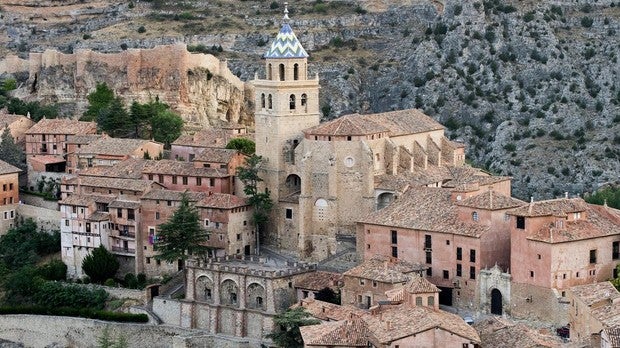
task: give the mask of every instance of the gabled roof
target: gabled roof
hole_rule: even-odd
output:
[[[208,193],[204,192],[178,191],[168,190],[153,190],[146,193],[141,197],[142,199],[153,200],[163,200],[180,201],[184,193],[186,194],[190,202],[196,202],[206,197],[207,197]]]
[[[497,210],[508,209],[522,206],[528,204],[520,200],[507,196],[501,194],[492,190],[489,190],[485,192],[468,198],[461,201],[456,202],[457,205],[462,206],[479,209],[492,210]]]
[[[78,135],[69,135],[66,142],[69,144],[79,144],[81,145],[88,144],[94,141],[103,137],[105,137],[105,135],[95,134],[82,134]]]
[[[141,192],[145,192],[154,185],[160,185],[151,181],[135,179],[112,178],[104,177],[98,177],[80,176],[78,181],[81,186],[115,189]]]
[[[333,322],[329,322],[318,325],[302,326],[300,330],[305,346],[312,347],[312,346],[331,347],[367,347],[368,339],[367,340],[368,328],[366,324],[362,319],[355,318]]]
[[[346,115],[338,118],[331,121],[325,122],[311,128],[304,130],[304,133],[313,135],[328,136],[345,136],[349,135],[354,136],[375,134],[388,132],[390,130],[380,124],[372,121],[373,120],[365,120],[358,114],[353,114],[351,115]]]
[[[16,173],[21,172],[22,170],[4,161],[0,160],[0,175]]]
[[[317,291],[321,290],[327,287],[328,288],[336,289],[342,281],[343,275],[339,273],[328,272],[322,271],[315,271],[317,272],[310,273],[306,275],[302,278],[294,282],[294,286],[297,288],[310,290]]]
[[[440,291],[436,286],[417,274],[410,274],[410,279],[402,287],[386,291],[386,295],[390,301],[404,301],[406,293],[413,294],[421,294],[438,292]]]
[[[232,159],[239,151],[234,149],[216,148],[206,148],[195,156],[194,161],[218,163],[228,164]]]
[[[131,155],[137,150],[151,142],[150,140],[115,138],[105,137],[89,143],[89,144],[76,150],[76,154],[90,154],[105,155],[120,156]],[[160,154],[150,154],[156,156]]]
[[[384,256],[376,255],[357,266],[343,273],[344,276],[350,276],[372,280],[385,283],[404,283],[410,279],[410,273],[425,270],[424,266],[414,264],[398,259],[390,259]]]
[[[234,195],[221,193],[214,193],[201,200],[195,205],[198,207],[214,208],[225,209],[231,209],[239,207],[247,206],[249,204],[247,199],[238,197]]]
[[[430,231],[474,237],[478,237],[490,230],[488,225],[471,222],[463,222],[458,217],[458,208],[451,200],[451,191],[439,188],[416,187],[410,189],[389,205],[360,219],[359,222],[363,223],[425,231]]]
[[[436,130],[443,130],[445,127],[433,119],[417,109],[405,109],[407,110],[402,110],[386,112],[374,114],[360,115],[364,121],[371,121],[381,125],[389,129],[391,138],[392,137],[404,135],[421,133]]]
[[[307,58],[308,54],[302,46],[292,29],[288,23],[284,23],[275,39],[272,43],[268,51],[265,53],[264,58]]]
[[[381,344],[386,344],[398,339],[412,336],[433,329],[440,329],[469,340],[476,343],[480,343],[480,337],[474,328],[469,325],[461,318],[454,314],[439,310],[418,306],[412,307],[406,304],[401,304],[397,305],[383,305],[371,308],[369,313],[362,317],[370,331],[370,335],[378,340]]]
[[[521,347],[536,348],[558,348],[564,346],[560,337],[553,334],[544,334],[523,324],[516,324],[504,318],[494,316],[474,323],[474,327],[478,332],[481,338],[482,346],[521,348]]]
[[[69,135],[74,134],[95,134],[97,127],[95,122],[87,122],[68,119],[56,118],[58,119],[49,119],[43,118],[26,132],[26,134],[65,134]]]
[[[353,317],[360,316],[365,313],[365,311],[350,305],[339,305],[327,302],[309,298],[306,298],[291,306],[291,308],[302,307],[313,317],[325,321],[337,321],[349,319]]]
[[[590,314],[595,318],[606,328],[611,328],[620,326],[620,292],[608,281],[576,286],[570,289],[574,296],[582,300],[590,309]]]
[[[196,168],[193,163],[181,161],[162,159],[164,160],[147,160],[142,170],[142,173],[151,174],[160,174],[171,175],[188,176],[209,177],[213,178],[218,177],[227,177],[231,176],[226,169],[212,168],[206,168],[202,167]]]
[[[87,168],[81,171],[80,172],[80,176],[89,176],[108,177],[132,179],[141,179],[143,175],[142,171],[149,161],[141,158],[130,158],[118,162],[110,166],[100,166]]]
[[[581,198],[562,198],[556,199],[533,202],[519,208],[513,209],[507,213],[511,215],[530,217],[551,216],[565,217],[570,213],[586,211],[587,203]]]
[[[29,120],[33,123],[35,123],[33,121],[26,117],[22,115],[0,113],[0,129],[5,127],[5,125],[11,126],[10,125],[14,122],[22,119]]]

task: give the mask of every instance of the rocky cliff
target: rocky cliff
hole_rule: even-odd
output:
[[[311,74],[318,72],[322,80],[321,102],[324,119],[351,112],[372,112],[417,107],[446,125],[450,137],[466,143],[470,160],[494,172],[514,177],[514,192],[519,197],[540,199],[569,193],[580,194],[606,182],[617,181],[620,173],[620,74],[619,53],[620,3],[608,0],[588,1],[547,0],[543,1],[456,0],[438,1],[411,0],[393,1],[374,0],[342,1],[300,1],[290,5],[293,28],[311,56]],[[183,5],[176,1],[161,0],[149,2],[122,3],[111,1],[103,9],[98,1],[82,2],[102,13],[96,16],[74,9],[74,21],[51,24],[53,17],[37,18],[37,27],[23,13],[15,10],[5,16],[14,22],[0,37],[10,37],[6,47],[14,51],[43,50],[51,45],[67,52],[86,47],[102,52],[119,51],[122,43],[131,48],[149,48],[159,44],[175,42],[222,46],[219,59],[227,59],[230,69],[245,82],[262,72],[260,57],[279,28],[282,8],[263,1],[196,1]],[[53,1],[54,6],[70,6],[62,1]]]
[[[77,117],[83,112],[88,103],[86,98],[95,88],[96,84],[104,82],[129,104],[134,101],[145,103],[156,98],[168,104],[182,115],[187,122],[202,125],[216,124],[221,121],[251,122],[247,107],[245,83],[230,72],[225,61],[221,61],[210,55],[189,53],[184,44],[158,46],[152,49],[131,49],[117,53],[101,53],[86,49],[78,50],[74,53],[66,54],[53,50],[47,50],[42,53],[30,53],[28,60],[10,56],[0,62],[0,73],[5,72],[17,74],[26,69],[28,77],[13,94],[18,97],[65,105],[65,113],[72,112]]]

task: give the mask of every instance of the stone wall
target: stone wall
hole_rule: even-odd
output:
[[[16,210],[17,216],[21,218],[32,218],[37,223],[38,227],[44,230],[49,231],[56,230],[60,230],[60,211],[48,209],[31,205],[23,204],[18,204]]]
[[[181,335],[189,336],[195,333],[203,334],[199,331],[167,326],[155,326],[143,324],[103,322],[98,320],[64,317],[25,315],[1,315],[0,320],[0,339],[21,343],[28,347],[47,347],[51,346],[64,347],[91,347],[95,346],[98,338],[102,336],[103,328],[108,327],[110,339],[116,340],[122,335],[127,339],[128,347],[142,347],[167,348],[173,346],[173,337]],[[176,347],[192,347],[190,345]]]
[[[511,315],[518,319],[538,320],[549,323],[556,326],[564,326],[569,322],[568,313],[569,305],[568,301],[555,291],[553,289],[513,282],[511,285],[511,297],[510,301],[511,305]]]
[[[24,204],[57,211],[59,210],[59,205],[57,201],[52,201],[46,200],[42,197],[31,194],[23,193],[20,192],[20,201]]]

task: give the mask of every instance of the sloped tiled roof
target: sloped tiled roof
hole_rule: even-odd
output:
[[[70,144],[79,144],[81,145],[88,144],[103,137],[104,137],[104,135],[96,134],[82,134],[78,135],[69,135],[67,139],[67,143]]]
[[[351,319],[334,322],[329,322],[317,325],[305,326],[300,327],[300,331],[305,345],[309,347],[315,346],[344,347],[367,347],[368,339],[368,328],[365,322],[360,318]]]
[[[508,209],[522,206],[528,204],[520,200],[507,196],[501,194],[492,190],[468,198],[461,201],[456,202],[457,205],[479,209],[494,210]]]
[[[325,321],[337,321],[349,319],[353,317],[360,316],[366,312],[354,306],[346,305],[339,305],[314,299],[306,298],[295,304],[290,308],[302,307],[313,317]]]
[[[199,153],[199,154],[195,156],[194,161],[210,162],[215,163],[229,163],[232,159],[238,152],[238,150],[221,148],[206,148]]]
[[[109,220],[109,213],[103,212],[95,212],[88,217],[88,220],[93,221],[104,221]]]
[[[30,128],[25,134],[93,134],[96,132],[96,122],[87,122],[68,119],[46,119],[44,118]]]
[[[61,205],[86,206],[90,204],[94,203],[94,198],[92,195],[72,194],[69,196],[58,202]]]
[[[413,294],[432,293],[441,291],[436,286],[417,274],[409,274],[410,279],[401,287],[397,288],[386,291],[386,295],[390,301],[403,301],[406,293]]]
[[[208,193],[202,192],[181,191],[165,190],[153,190],[144,194],[141,198],[151,200],[163,200],[180,201],[184,192],[187,195],[189,202],[196,202],[208,196]]]
[[[20,172],[22,170],[4,161],[0,160],[0,175],[15,173]]]
[[[146,145],[151,141],[147,140],[137,139],[111,138],[106,136],[106,138],[102,138],[92,142],[76,150],[76,154],[89,154],[110,155],[117,156],[132,155],[137,150]],[[159,154],[151,154],[156,156]]]
[[[425,188],[411,188],[388,206],[378,211],[371,213],[358,222],[384,226],[389,226],[426,231],[431,231],[476,237],[485,233],[490,229],[487,225],[470,222],[459,221],[457,206],[452,203],[450,191],[439,188]]]
[[[360,117],[365,121],[372,121],[389,129],[391,137],[394,137],[403,135],[414,134],[445,129],[442,125],[433,119],[417,109],[408,109],[406,110],[402,110],[386,112],[374,114],[361,115]]]
[[[323,290],[325,287],[335,289],[342,281],[343,275],[339,273],[328,272],[322,271],[315,271],[317,272],[310,273],[295,282],[295,287],[298,288],[316,291]]]
[[[149,181],[145,180],[128,179],[118,178],[99,177],[95,177],[83,176],[85,177],[80,177],[79,182],[82,186],[95,187],[125,190],[143,192],[147,190],[152,187],[153,183]]]
[[[309,56],[297,38],[291,27],[288,23],[284,23],[275,39],[272,43],[269,49],[264,56],[264,58],[306,58]]]
[[[142,171],[149,161],[141,158],[131,158],[118,162],[111,166],[102,166],[87,168],[81,171],[80,172],[80,176],[90,176],[111,177],[115,178],[138,179],[142,179]]]
[[[388,132],[389,130],[380,124],[371,120],[365,120],[358,114],[348,115],[342,116],[331,121],[325,122],[303,131],[307,134],[326,136],[344,136],[349,135],[354,136],[375,134]]]
[[[138,201],[117,200],[116,200],[109,204],[109,207],[112,208],[138,209],[140,206],[140,202]]]
[[[22,115],[11,114],[1,113],[0,111],[0,129],[5,127],[5,125],[6,125],[10,126],[12,123],[21,119],[28,119],[28,118]]]
[[[565,346],[562,341],[558,336],[548,334],[546,335],[523,324],[515,324],[504,318],[495,316],[475,323],[474,327],[478,332],[482,341],[481,345],[485,347],[522,348],[557,348]]]
[[[219,193],[214,193],[209,195],[201,200],[195,205],[198,207],[217,208],[224,209],[231,209],[248,205],[247,199],[236,196],[235,195]]]
[[[162,174],[186,176],[215,177],[226,177],[230,176],[226,169],[210,168],[206,168],[202,167],[196,168],[193,163],[189,162],[170,160],[148,160],[145,164],[142,170],[143,173],[154,174]]]
[[[174,146],[186,146],[199,147],[224,148],[231,139],[236,138],[245,138],[252,139],[252,134],[231,134],[230,130],[218,128],[210,128],[208,129],[203,129],[193,134],[186,134],[182,135],[171,144]]]
[[[610,328],[603,330],[607,337],[608,337],[609,341],[611,347],[614,348],[620,347],[620,326],[616,326],[618,327]]]
[[[418,306],[412,307],[406,304],[401,304],[397,305],[382,305],[377,307],[371,308],[369,313],[361,317],[366,323],[371,335],[384,345],[395,340],[411,336],[432,329],[440,329],[467,339],[475,343],[480,343],[480,337],[474,328],[469,325],[461,318],[454,314],[425,307]]]
[[[620,327],[620,292],[608,281],[572,287],[570,290],[576,297],[581,299],[590,309],[591,316],[595,318],[606,328]]]
[[[344,276],[350,276],[378,281],[378,282],[391,283],[404,283],[410,279],[409,274],[412,272],[426,269],[421,265],[417,265],[398,259],[391,259],[382,256],[376,255],[357,266],[343,273]]]
[[[563,217],[570,213],[585,211],[587,207],[587,203],[583,199],[577,198],[567,199],[569,198],[562,198],[560,199],[555,199],[542,201],[532,202],[522,207],[511,210],[508,214],[527,217],[546,216],[554,216]]]

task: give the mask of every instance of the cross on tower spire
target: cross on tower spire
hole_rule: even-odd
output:
[[[289,14],[288,7],[288,2],[284,2],[284,15],[283,19],[285,23],[289,23],[288,22],[290,19],[288,15]]]

